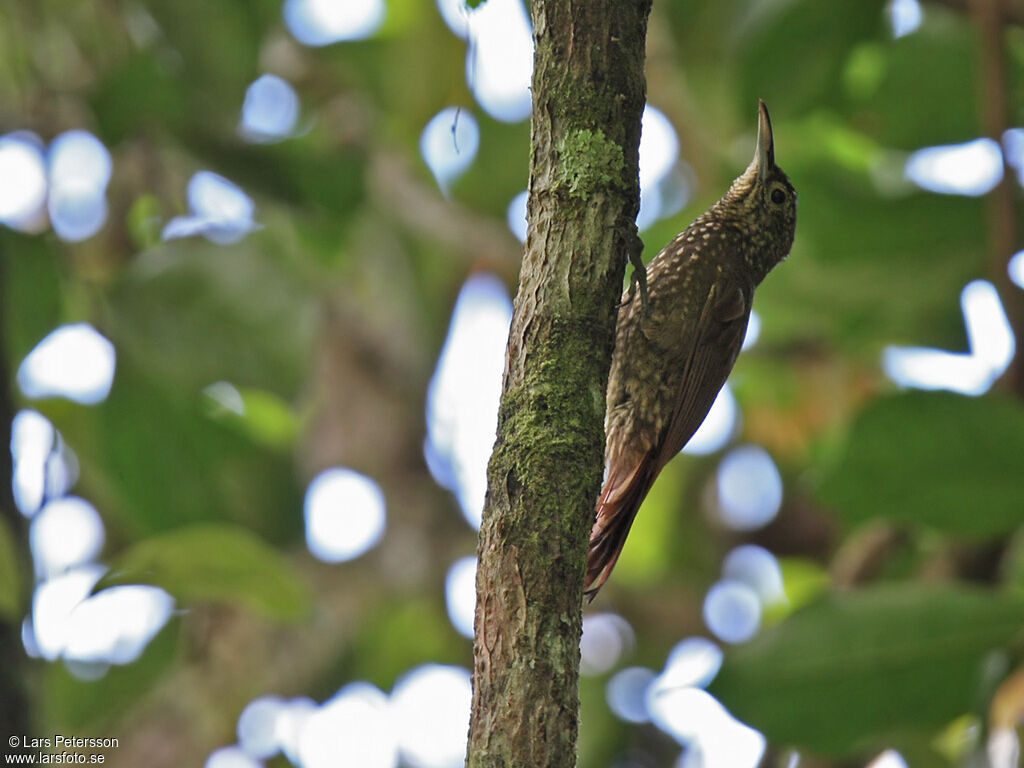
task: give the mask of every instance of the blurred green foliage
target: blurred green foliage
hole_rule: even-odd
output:
[[[40,733],[72,728],[172,743],[168,765],[200,764],[215,745],[231,742],[240,707],[260,693],[325,697],[356,678],[387,688],[410,666],[431,660],[470,666],[471,643],[455,634],[444,615],[444,574],[451,561],[475,548],[453,498],[435,487],[422,460],[424,396],[458,287],[476,269],[496,270],[513,290],[520,247],[504,226],[507,203],[527,185],[529,126],[497,123],[475,106],[465,81],[465,43],[448,31],[432,3],[394,0],[378,37],[314,49],[300,47],[283,26],[279,1],[112,0],[101,4],[39,0],[0,6],[0,126],[34,130],[47,141],[70,127],[92,130],[115,158],[108,224],[83,244],[0,229],[0,316],[10,371],[57,324],[88,319],[114,343],[119,357],[113,391],[100,406],[28,401],[55,424],[80,460],[76,492],[96,504],[107,527],[108,584],[140,580],[165,586],[187,610],[160,634],[139,661],[87,683],[57,663],[35,662],[27,669]],[[881,0],[665,0],[655,3],[650,32],[649,99],[674,122],[698,185],[688,207],[644,233],[648,259],[720,193],[748,158],[756,97],[771,105],[779,159],[800,193],[799,227],[792,255],[758,290],[762,341],[740,358],[733,381],[743,412],[741,440],[761,443],[775,456],[787,485],[782,513],[767,529],[743,536],[724,530],[710,515],[715,457],[682,457],[667,468],[639,516],[616,576],[598,604],[626,615],[638,634],[630,663],[659,669],[679,638],[702,633],[701,596],[718,577],[722,555],[741,540],[764,544],[781,557],[790,606],[754,642],[730,649],[713,690],[732,712],[766,733],[772,744],[863,762],[889,744],[918,745],[937,766],[950,763],[928,746],[957,715],[984,717],[994,688],[988,657],[1019,665],[1024,614],[1024,392],[1010,388],[981,398],[896,392],[878,368],[881,350],[890,343],[966,349],[959,293],[972,278],[993,280],[1010,306],[1004,264],[991,257],[984,199],[926,194],[901,177],[906,151],[976,138],[981,130],[980,41],[968,17],[944,4],[925,3],[922,28],[893,40]],[[329,567],[314,562],[302,543],[302,488],[316,471],[339,462],[374,475],[390,502],[386,541],[360,562]],[[162,224],[183,211],[186,182],[200,168],[222,173],[254,196],[261,229],[231,247],[194,239],[159,243]],[[418,154],[419,133],[433,114],[454,103],[480,120],[480,155],[445,200]],[[303,104],[298,134],[277,145],[248,144],[236,134],[245,88],[267,70],[292,81]],[[581,765],[608,765],[642,737],[668,765],[679,752],[667,736],[617,721],[604,705],[601,679],[584,679]],[[899,531],[901,545],[856,583],[833,584],[835,562],[849,556],[865,526],[881,522]],[[18,534],[0,524],[0,616],[16,625],[27,612]],[[203,390],[218,380],[236,385],[246,406],[244,417],[217,407]],[[1006,28],[1010,82],[1024,82],[1024,30]],[[1012,124],[1024,123],[1020,90],[1009,94]]]
[[[730,654],[709,690],[729,703],[737,717],[757,724],[775,743],[800,744],[827,754],[845,754],[876,733],[940,727],[980,703],[986,658],[1018,636],[1024,617],[1024,595],[998,595],[964,588],[885,584],[819,600]]]

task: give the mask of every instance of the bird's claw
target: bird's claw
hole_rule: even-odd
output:
[[[644,317],[649,315],[649,298],[647,280],[646,267],[641,257],[643,244],[638,235],[634,234],[632,246],[628,248],[629,260],[633,267],[633,271],[630,279],[629,296],[628,303],[634,299],[638,285],[641,301],[641,310]]]

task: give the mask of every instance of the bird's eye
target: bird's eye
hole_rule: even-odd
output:
[[[782,204],[786,199],[786,194],[784,190],[780,188],[775,188],[771,193],[771,200],[776,204]]]

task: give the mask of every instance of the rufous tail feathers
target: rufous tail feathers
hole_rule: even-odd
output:
[[[619,557],[634,519],[642,502],[651,486],[657,473],[654,469],[652,454],[648,454],[624,472],[610,471],[597,503],[596,520],[591,532],[584,592],[590,602],[608,579]]]

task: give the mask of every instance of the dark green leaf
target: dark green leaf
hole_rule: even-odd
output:
[[[876,91],[859,105],[858,122],[871,127],[875,136],[887,146],[912,150],[931,145],[965,141],[978,137],[977,92],[978,76],[976,66],[980,53],[978,37],[966,15],[945,13],[941,9],[929,8],[922,26],[917,32],[885,45],[881,67],[884,72]]]
[[[316,146],[312,137],[291,140],[268,146],[251,146],[235,140],[227,141],[216,135],[198,132],[189,136],[186,142],[197,155],[213,165],[216,169],[251,193],[269,196],[306,210],[324,210],[337,220],[347,221],[365,198],[365,158],[360,152],[351,149],[329,150]]]
[[[165,382],[151,380],[124,344],[120,348],[112,393],[103,403],[88,409],[54,399],[36,405],[54,423],[77,453],[81,467],[81,492],[95,502],[110,524],[133,535],[151,533],[205,521],[227,521],[244,525],[271,541],[284,542],[297,538],[301,529],[301,498],[291,462],[276,450],[267,449],[233,427],[216,422],[205,413],[201,394],[183,389],[175,379]]]
[[[92,106],[98,122],[101,136],[110,144],[117,144],[140,132],[164,132],[180,126],[187,111],[186,83],[174,74],[168,61],[154,53],[146,53],[127,59],[98,84],[91,98]]]
[[[893,731],[936,727],[976,706],[985,656],[1018,638],[1024,625],[1024,596],[993,594],[958,586],[936,587],[900,585],[834,595],[797,612],[750,643],[730,650],[710,690],[739,718],[762,731],[774,744],[795,746],[829,754],[841,754],[877,741]]]
[[[290,397],[301,380],[311,353],[316,322],[316,306],[308,290],[290,269],[250,239],[231,247],[218,246],[198,239],[168,245],[140,256],[110,299],[109,333],[117,348],[130,350],[143,367],[194,393],[220,379],[239,386],[256,386]]]
[[[737,47],[741,64],[741,105],[746,108],[761,97],[779,114],[803,110],[816,102],[835,100],[838,90],[835,86],[850,51],[860,41],[877,38],[882,33],[884,17],[882,0],[839,0],[825,4],[815,0],[792,0],[788,2],[752,3],[746,17],[740,23]]]
[[[41,339],[63,321],[63,308],[59,254],[53,246],[55,241],[43,238],[23,236],[9,231],[0,231],[0,315],[6,337],[3,341],[12,371]]]
[[[307,587],[284,557],[244,528],[220,524],[201,524],[183,528],[138,542],[113,559],[110,571],[97,586],[97,590],[120,584],[144,583],[162,587],[184,604],[215,602],[242,605],[268,618],[279,620],[297,620],[309,611],[310,597]]]
[[[880,517],[903,523],[926,525],[952,533],[984,536],[1010,531],[1021,523],[1024,482],[1021,459],[1024,454],[1024,407],[992,397],[970,398],[946,393],[911,392],[875,400],[854,422],[845,452],[826,475],[820,490],[820,499],[853,524]]]

